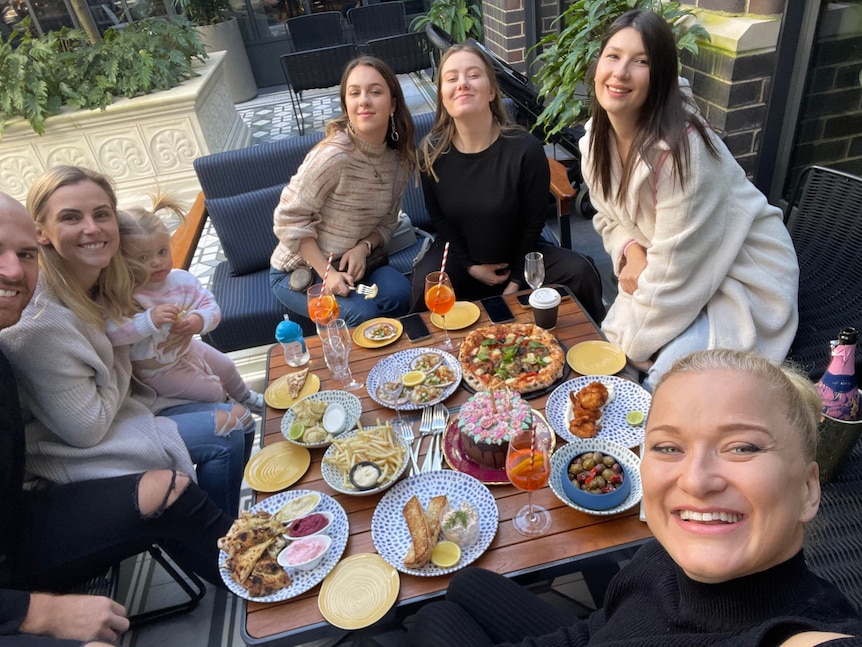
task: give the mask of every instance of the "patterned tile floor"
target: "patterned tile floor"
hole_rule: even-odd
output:
[[[208,585],[207,595],[195,611],[168,619],[126,634],[120,644],[127,647],[238,647],[244,644],[241,638],[242,600]],[[250,128],[255,144],[275,141],[299,134],[287,89],[278,88],[238,105],[237,109]],[[154,567],[148,558],[134,564],[127,562],[123,570],[122,601],[132,612],[181,600],[182,593],[159,567]],[[580,572],[557,578],[537,592],[554,604],[580,615],[593,606],[592,599]],[[326,121],[341,113],[336,88],[305,93],[302,100],[305,129],[323,130]],[[224,258],[216,232],[208,224],[204,230],[190,270],[207,286],[215,267]],[[427,72],[399,76],[405,99],[413,114],[433,111],[435,90]],[[241,373],[253,389],[264,389],[266,346],[230,353]],[[572,234],[579,250],[595,257],[601,271],[606,275],[609,264],[589,221],[572,219]],[[372,641],[361,644],[397,647],[405,644],[405,634],[402,629],[376,635]],[[338,643],[350,647],[361,647],[356,643],[344,638],[340,641],[325,641],[314,643],[314,647]],[[246,488],[241,506],[250,506],[251,492]]]

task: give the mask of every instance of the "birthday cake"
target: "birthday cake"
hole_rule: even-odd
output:
[[[489,392],[476,392],[461,408],[457,422],[463,454],[478,465],[494,469],[504,469],[507,451],[512,432],[519,429],[529,429],[532,425],[532,415],[531,408],[519,394],[505,390]]]

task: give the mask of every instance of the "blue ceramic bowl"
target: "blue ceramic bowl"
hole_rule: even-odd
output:
[[[617,456],[613,457],[622,466],[623,482],[616,490],[605,494],[593,494],[580,489],[568,478],[568,466],[582,454],[592,450],[587,449],[579,452],[567,462],[560,475],[560,480],[563,491],[574,503],[591,510],[606,510],[620,505],[628,496],[631,491],[632,481],[624,464]],[[600,451],[606,456],[614,456],[599,447],[591,451]]]

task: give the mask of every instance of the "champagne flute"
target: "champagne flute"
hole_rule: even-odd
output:
[[[401,373],[396,365],[392,364],[385,369],[381,374],[380,392],[379,395],[385,402],[390,403],[396,412],[397,418],[397,423],[399,430],[404,430],[405,424],[399,406],[399,401],[402,395],[404,388]]]
[[[524,268],[524,277],[529,286],[535,290],[542,286],[545,278],[545,269],[544,265],[543,254],[538,252],[531,252],[526,254]]]
[[[318,331],[322,327],[337,319],[339,314],[339,308],[338,303],[331,291],[325,284],[321,283],[310,286],[307,290],[307,300],[309,317],[318,327]]]
[[[454,350],[455,346],[449,336],[445,316],[455,304],[455,293],[448,275],[444,272],[435,271],[428,274],[425,280],[425,303],[429,310],[441,317],[443,324],[444,336],[439,345],[446,350]]]
[[[334,377],[342,381],[342,387],[346,390],[358,390],[364,385],[357,381],[352,375],[349,365],[349,356],[352,345],[351,332],[343,319],[335,319],[325,326],[326,338],[321,340],[324,352],[324,358]]]
[[[527,492],[528,503],[517,511],[512,519],[515,530],[521,534],[530,537],[541,536],[547,532],[551,524],[550,513],[543,507],[532,503],[532,492],[547,485],[550,474],[550,463],[547,444],[540,439],[533,428],[514,432],[510,441],[506,461],[506,474],[512,484],[517,488]]]

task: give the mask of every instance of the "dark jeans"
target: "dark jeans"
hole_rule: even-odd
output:
[[[19,634],[19,635],[0,636],[0,647],[79,647],[87,643],[81,641],[62,639],[50,637]]]
[[[545,273],[545,284],[560,284],[566,286],[578,300],[588,314],[599,324],[604,319],[605,311],[602,301],[602,287],[600,275],[592,259],[575,251],[558,247],[545,243],[540,243],[536,249],[544,255]],[[450,276],[457,300],[474,301],[490,296],[502,294],[506,283],[495,286],[488,286],[476,280],[469,275],[466,266],[458,265],[450,255],[447,261],[446,273]],[[424,301],[424,282],[427,274],[440,269],[444,244],[439,238],[414,269],[412,280],[412,312],[427,311]]]
[[[213,584],[223,586],[218,570],[218,538],[225,535],[232,522],[194,483],[190,483],[174,503],[159,516],[142,519],[137,504],[137,491],[140,474],[65,484],[25,493],[22,519],[14,520],[16,527],[2,532],[14,532],[18,540],[18,549],[12,562],[12,588],[61,592],[105,572],[109,566],[145,550],[156,542],[185,569],[191,570]]]

